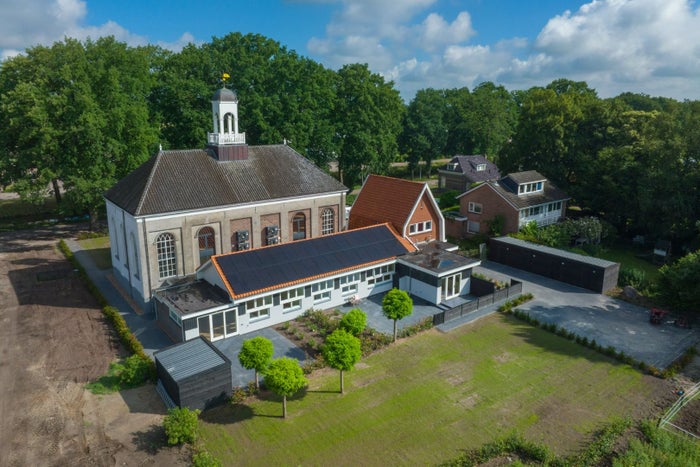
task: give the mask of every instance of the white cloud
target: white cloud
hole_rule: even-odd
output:
[[[134,46],[149,44],[148,38],[132,33],[117,23],[108,21],[101,25],[84,25],[88,7],[85,0],[1,0],[0,5],[0,59],[5,59],[16,55],[26,48],[38,45],[48,46],[67,37],[83,40],[90,38],[94,40],[100,37],[113,36],[119,41]],[[159,42],[160,46],[173,50],[179,50],[189,42],[195,42],[193,36],[186,32],[174,43]]]
[[[506,38],[495,44],[470,44],[475,35],[470,14],[462,11],[454,18],[445,18],[433,10],[436,2],[429,0],[394,1],[344,0],[340,11],[327,26],[326,37],[311,39],[308,44],[309,51],[329,66],[336,68],[350,62],[368,63],[371,69],[394,81],[408,101],[418,89],[430,87],[436,88],[473,87],[486,80],[501,84],[512,90],[547,84],[559,78],[585,81],[604,98],[626,91],[700,100],[700,16],[693,0],[594,0],[575,11],[565,11],[546,22],[537,37],[530,42],[525,38]]]

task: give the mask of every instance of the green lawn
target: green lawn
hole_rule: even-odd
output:
[[[620,263],[621,267],[636,268],[644,271],[647,279],[652,281],[657,279],[659,266],[652,263],[652,261],[648,258],[637,256],[640,254],[649,254],[653,251],[651,249],[643,250],[633,247],[618,245],[604,248],[598,256],[603,259]]]
[[[591,432],[616,416],[621,416],[646,403],[651,389],[637,371],[554,335],[502,315],[495,315],[446,334],[433,330],[398,343],[363,360],[345,376],[346,394],[339,395],[338,372],[325,370],[312,375],[306,394],[288,402],[288,419],[281,419],[281,400],[273,396],[236,408],[228,406],[205,412],[202,416],[202,437],[207,449],[226,465],[421,465],[438,463],[456,457],[463,448],[473,448],[515,429],[533,441],[544,442],[561,454],[577,450]]]
[[[111,260],[110,245],[108,236],[91,238],[79,240],[78,242],[85,251],[89,254],[93,261],[99,269],[108,269],[112,267]]]

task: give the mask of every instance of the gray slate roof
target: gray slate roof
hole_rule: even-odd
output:
[[[518,210],[528,207],[536,206],[557,201],[563,201],[571,199],[565,192],[557,187],[536,171],[526,171],[509,174],[498,181],[488,181],[459,196],[463,196],[475,190],[489,186],[503,197]],[[518,195],[518,184],[535,182],[537,181],[543,181],[543,191],[537,192]]]
[[[192,340],[171,346],[167,348],[154,353],[154,357],[172,377],[174,381],[179,382],[198,374],[217,367],[221,365],[230,365],[231,361],[222,353],[211,344],[200,336]]]
[[[105,198],[134,216],[149,215],[252,203],[261,201],[347,191],[346,187],[288,146],[279,145],[248,146],[248,160],[219,161],[203,149],[159,151],[156,155],[130,173],[106,192]]]
[[[480,182],[497,179],[501,177],[500,173],[497,166],[493,162],[488,160],[484,155],[456,155],[451,159],[450,163],[446,164],[438,169],[459,174],[463,176],[471,182]],[[477,171],[477,166],[481,164],[486,164],[486,169],[482,171]],[[457,169],[453,170],[449,169],[450,164],[458,163]]]

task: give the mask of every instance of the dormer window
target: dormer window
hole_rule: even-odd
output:
[[[544,182],[540,181],[539,182],[535,182],[522,184],[519,185],[519,194],[524,194],[542,191],[543,187],[543,183]]]
[[[478,164],[476,167],[476,171],[478,172],[487,170],[486,169],[486,164]]]

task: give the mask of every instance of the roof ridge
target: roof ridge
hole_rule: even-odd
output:
[[[151,185],[155,171],[156,171],[161,159],[162,150],[159,150],[154,157],[155,159],[153,166],[150,171],[145,185],[143,190],[142,190],[140,198],[134,213],[137,217],[139,215],[147,197],[147,195]]]

